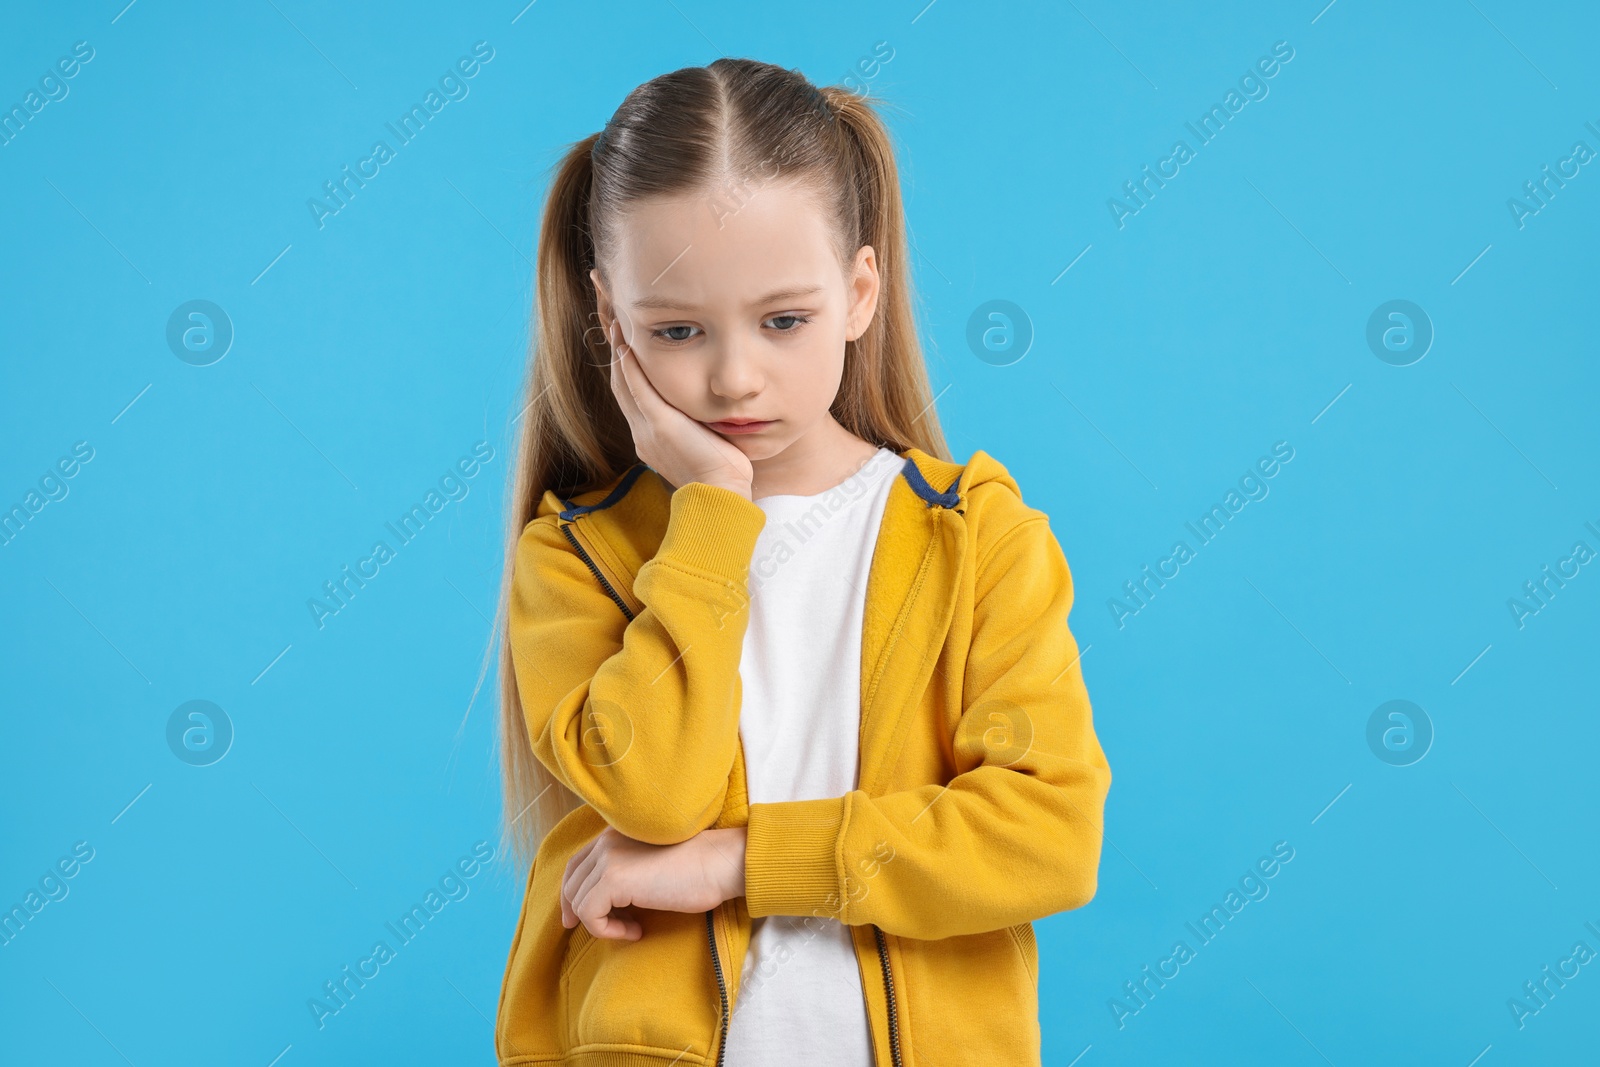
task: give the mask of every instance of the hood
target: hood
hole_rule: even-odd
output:
[[[985,452],[976,451],[965,465],[941,460],[913,446],[896,453],[910,461],[911,470],[901,472],[924,499],[934,495],[942,506],[960,507],[958,501],[967,497],[976,486],[999,482],[1020,498],[1020,489],[1003,464]],[[633,465],[603,486],[568,498],[560,496],[555,490],[547,490],[538,502],[534,518],[558,515],[569,521],[582,515],[615,507],[628,498],[638,502],[648,501],[658,510],[670,499],[671,489],[658,473],[641,462]]]
[[[656,471],[639,461],[605,485],[566,499],[553,490],[546,491],[538,503],[534,521],[557,519],[564,522],[582,520],[583,530],[618,574],[636,575],[644,562],[654,557],[671,514],[672,488]],[[980,449],[964,465],[943,460],[912,446],[896,453],[908,461],[898,476],[930,508],[939,507],[963,514],[969,526],[998,503],[1005,513],[1024,509],[1020,489],[1003,464]]]

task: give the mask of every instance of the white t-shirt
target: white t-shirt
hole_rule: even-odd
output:
[[[749,577],[750,617],[742,649],[740,726],[751,803],[843,797],[858,786],[861,644],[867,578],[890,486],[906,460],[882,447],[854,473],[834,489],[811,496],[779,495],[754,500],[768,516],[753,552]],[[871,1039],[860,970],[847,927],[831,917],[756,917],[727,1034],[727,1067],[873,1067]]]

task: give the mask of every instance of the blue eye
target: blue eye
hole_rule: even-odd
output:
[[[698,328],[690,325],[675,325],[650,330],[652,338],[666,345],[681,345],[693,339]],[[786,333],[793,333],[812,321],[810,316],[795,314],[782,314],[768,317],[763,323],[782,324],[772,326],[775,332]]]
[[[676,325],[652,331],[652,335],[658,339],[672,343],[683,343],[691,338],[688,336],[669,336],[674,331],[693,331],[695,327],[684,325]]]

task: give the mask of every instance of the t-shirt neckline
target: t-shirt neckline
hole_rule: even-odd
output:
[[[878,451],[857,469],[839,483],[820,492],[808,495],[790,494],[773,494],[752,500],[758,505],[763,505],[770,501],[817,501],[841,490],[843,486],[861,474],[875,463],[883,462],[883,454],[887,453],[890,457],[897,460],[901,458],[898,454],[880,445]],[[876,472],[876,477],[869,479],[867,485],[876,485],[878,479],[886,477],[899,467],[886,464],[886,471]]]

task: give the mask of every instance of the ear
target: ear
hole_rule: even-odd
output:
[[[609,349],[611,344],[611,326],[614,320],[614,308],[598,269],[589,271],[589,277],[596,294],[596,309],[588,314],[592,320],[584,333],[584,339],[592,348],[602,351]]]
[[[609,327],[614,315],[610,295],[607,291],[602,278],[597,268],[588,273],[596,293],[597,307],[602,326]]]
[[[849,279],[849,309],[846,326],[846,340],[853,341],[865,333],[876,311],[880,290],[880,277],[874,249],[869,245],[863,245],[856,254],[852,275]]]

